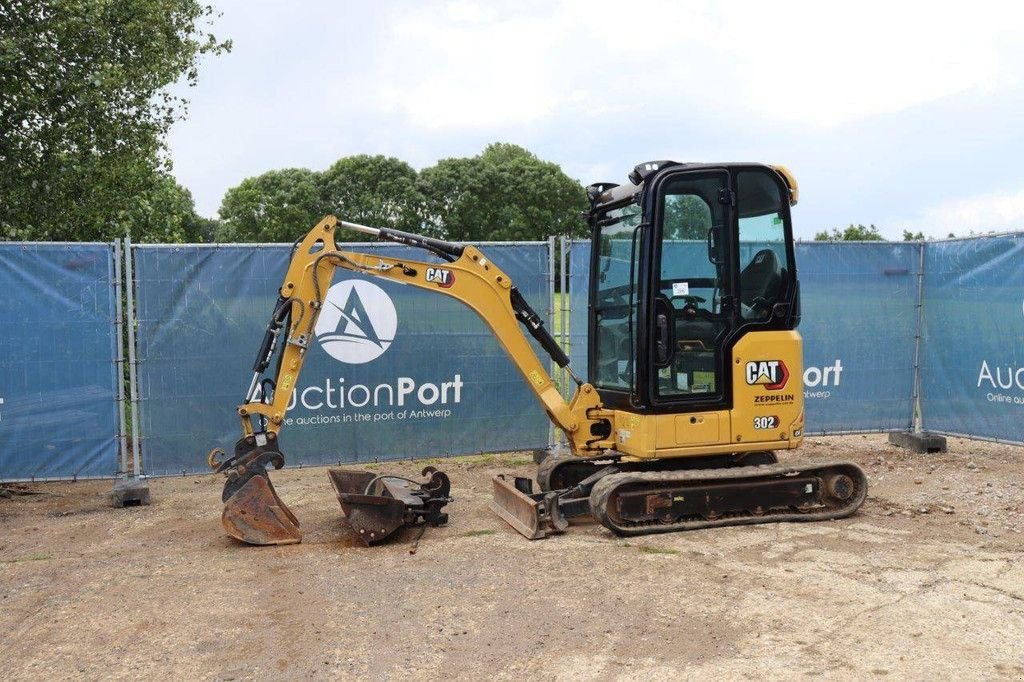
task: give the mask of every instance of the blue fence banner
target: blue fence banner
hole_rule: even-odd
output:
[[[926,429],[946,433],[1024,443],[1024,273],[1024,234],[929,243],[925,252],[924,311],[921,382],[924,425]]]
[[[913,374],[921,245],[916,243],[847,243],[815,242],[796,245],[803,317],[799,329],[804,339],[804,387],[808,433],[826,433],[905,430],[911,424],[913,412]],[[569,267],[571,361],[577,373],[587,373],[587,328],[590,243],[581,241],[571,244]],[[670,244],[675,262],[692,260],[696,268],[705,266],[706,246],[702,243],[677,242]],[[740,261],[750,260],[763,245],[744,243]],[[628,252],[623,250],[622,267],[628,267]]]
[[[0,248],[0,289],[8,293],[0,310],[0,438],[0,481],[110,477],[117,473],[118,420],[115,311],[117,293],[114,288],[113,247],[108,244],[1,243]]]
[[[913,423],[914,358],[918,320],[917,309],[921,243],[854,242],[810,242],[797,244],[796,255],[801,291],[802,319],[799,330],[804,340],[804,386],[807,433],[824,433],[907,430]]]
[[[484,322],[472,310],[450,297],[338,269],[331,286],[281,433],[281,447],[290,466],[515,450],[547,446],[549,425],[544,411]],[[235,410],[250,382],[252,364],[289,260],[290,246],[139,246],[135,248],[142,452],[147,475],[164,475],[206,471],[206,453],[215,446],[229,449],[242,432]],[[549,257],[547,243],[481,245],[481,250],[509,276],[538,312],[548,309]],[[430,262],[429,253],[406,247],[344,243],[340,248]]]

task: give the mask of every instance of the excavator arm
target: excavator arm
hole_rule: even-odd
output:
[[[455,298],[474,310],[487,324],[551,419],[565,434],[573,454],[597,453],[611,446],[610,412],[602,410],[596,390],[569,371],[578,386],[572,400],[566,402],[523,332],[531,334],[559,366],[567,367],[569,360],[509,278],[477,248],[385,228],[375,228],[342,221],[328,215],[294,246],[291,260],[253,368],[253,376],[243,401],[237,409],[243,434],[230,458],[218,449],[209,454],[210,467],[226,475],[223,523],[229,535],[252,544],[284,544],[301,541],[297,519],[275,492],[266,470],[270,466],[280,468],[285,462],[277,442],[292,390],[298,380],[321,308],[337,268],[414,286]],[[339,250],[333,236],[339,227],[364,233],[378,239],[425,249],[444,262],[430,263]],[[266,374],[277,358],[272,378]]]

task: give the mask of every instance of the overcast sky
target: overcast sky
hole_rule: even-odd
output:
[[[203,61],[198,87],[186,90],[192,102],[189,118],[175,125],[170,140],[175,175],[194,195],[199,213],[214,216],[225,191],[246,177],[288,166],[322,170],[341,157],[360,153],[392,155],[422,169],[445,157],[475,155],[494,140],[519,144],[583,182],[621,181],[639,161],[667,158],[682,161],[760,161],[788,165],[801,184],[801,201],[794,214],[797,236],[851,223],[874,223],[890,238],[908,229],[932,236],[1024,228],[1024,3],[864,2],[708,2],[387,2],[219,0],[215,34],[234,41],[232,53]]]

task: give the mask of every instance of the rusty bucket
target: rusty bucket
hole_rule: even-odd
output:
[[[280,545],[301,543],[302,535],[297,518],[279,497],[266,474],[252,476],[233,494],[226,500],[222,515],[222,522],[226,532],[232,537],[245,543],[257,545]]]
[[[390,475],[377,475],[371,472],[329,469],[328,474],[342,509],[353,529],[367,546],[383,541],[404,526],[422,522],[432,525],[440,525],[447,522],[447,515],[440,512],[441,508],[451,500],[449,496],[450,486],[447,476],[431,467],[423,469],[423,475],[429,477],[427,481],[420,483],[403,477]]]
[[[256,446],[244,437],[236,445],[236,454],[230,458],[225,458],[223,450],[216,448],[209,453],[208,462],[215,472],[226,474],[226,479],[222,495],[224,506],[222,514],[222,524],[228,535],[244,543],[256,545],[280,545],[301,543],[302,535],[297,518],[280,498],[269,478],[267,467],[280,468],[284,462],[283,455],[268,444]]]

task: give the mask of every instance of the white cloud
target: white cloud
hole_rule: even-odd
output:
[[[998,89],[1016,83],[1022,55],[1017,38],[1024,20],[1024,9],[1017,3],[955,5],[888,2],[830,3],[824,2],[774,3],[648,2],[639,11],[627,11],[621,2],[501,3],[460,0],[439,11],[437,4],[404,5],[391,10],[384,81],[378,100],[387,111],[403,111],[413,124],[426,128],[494,128],[592,114],[595,109],[644,111],[700,107],[711,115],[761,117],[796,125],[828,127],[874,115],[894,112],[958,93]]]
[[[944,201],[908,219],[896,219],[886,222],[895,227],[916,232],[921,231],[927,236],[946,237],[950,232],[962,237],[974,233],[1000,232],[1024,230],[1024,187],[1016,191],[990,193]]]
[[[215,31],[236,41],[232,54],[204,60],[199,87],[184,92],[194,102],[189,119],[174,126],[170,141],[177,176],[192,191],[203,214],[214,215],[225,190],[247,176],[280,167],[324,168],[340,157],[360,153],[396,155],[421,168],[443,157],[478,154],[486,143],[498,140],[520,143],[584,182],[622,179],[631,165],[646,158],[775,160],[791,164],[807,191],[801,209],[805,223],[818,228],[898,214],[918,220],[916,207],[936,203],[944,190],[928,180],[920,192],[913,173],[897,173],[914,198],[893,196],[893,172],[877,174],[861,160],[890,171],[951,162],[966,156],[1013,187],[1024,182],[1012,159],[1024,152],[1014,115],[1024,102],[1024,89],[1017,77],[1024,69],[1024,4],[975,1],[967,5],[855,2],[698,2],[650,0],[636,8],[620,1],[546,2],[539,0],[361,3],[312,0],[288,4],[223,0],[224,16]],[[963,177],[961,195],[986,191],[977,171]],[[850,205],[850,195],[871,193],[871,200]]]
[[[623,182],[626,174],[630,169],[626,168],[616,168],[610,163],[599,163],[595,164],[568,164],[563,166],[563,170],[568,176],[576,179],[585,185],[597,182]]]

